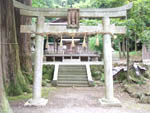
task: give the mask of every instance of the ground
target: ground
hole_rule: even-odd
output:
[[[69,88],[58,88],[55,90],[49,92],[49,96],[48,97],[49,101],[46,107],[24,107],[25,99],[24,101],[10,102],[12,107],[14,111],[14,113],[150,113],[150,105],[148,104],[141,104],[137,102],[139,101],[135,99],[130,97],[127,93],[124,92],[122,86],[117,84],[117,85],[114,86],[115,92],[115,97],[117,97],[122,103],[122,107],[102,107],[99,102],[98,99],[104,97],[104,88],[103,86],[99,87],[91,87],[83,88],[79,87]]]

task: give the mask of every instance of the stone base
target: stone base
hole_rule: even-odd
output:
[[[90,87],[94,87],[94,81],[88,81]]]
[[[121,102],[117,99],[116,98],[109,100],[105,98],[101,98],[103,99],[99,99],[99,103],[100,102],[102,106],[115,107],[122,107]]]
[[[52,84],[55,88],[57,85],[57,80],[53,80],[52,83]]]
[[[30,99],[23,105],[26,106],[46,106],[47,102],[48,104],[48,99],[40,98],[41,99],[32,100],[34,99]]]

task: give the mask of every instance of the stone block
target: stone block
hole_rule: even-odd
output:
[[[39,99],[30,99],[23,105],[26,106],[46,106],[47,102],[48,104],[48,99],[41,98]]]
[[[111,107],[122,107],[121,102],[117,99],[115,98],[111,99],[101,98],[103,99],[99,99],[99,101],[102,106]]]
[[[52,83],[52,85],[56,87],[57,85],[57,80],[53,80]]]

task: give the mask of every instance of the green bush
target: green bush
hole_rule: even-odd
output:
[[[96,65],[92,65],[91,68],[91,73],[94,80],[99,80],[103,82],[104,82],[104,66]]]
[[[48,81],[49,80],[50,82],[53,78],[54,70],[54,65],[44,65],[43,68],[43,80]]]

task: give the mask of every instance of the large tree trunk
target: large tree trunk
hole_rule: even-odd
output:
[[[15,24],[14,13],[13,0],[0,0],[1,7],[1,13],[0,11],[2,18],[1,28],[2,44],[1,42],[2,46],[1,48],[2,54],[1,58],[2,62],[2,72],[4,80],[5,87],[8,94],[11,95],[18,95],[24,92],[25,91],[29,91],[24,77],[22,74],[20,67],[19,52],[18,44],[17,42],[16,29]]]
[[[1,66],[2,63],[0,58],[0,113],[13,113],[9,105],[8,101],[6,97],[5,92],[3,85],[3,81],[2,68],[2,64]],[[0,35],[0,44],[1,42],[1,33]],[[1,49],[0,50],[0,57],[1,55]],[[1,47],[1,43],[0,46]],[[0,1],[0,3],[1,3],[1,2]],[[0,32],[1,32],[1,31],[0,30]]]
[[[0,113],[13,113],[9,105],[8,101],[6,97],[4,88],[3,83],[3,78],[2,63],[2,58],[1,60],[2,56],[2,50],[1,52],[2,44],[2,38],[5,38],[3,37],[2,36],[2,31],[3,33],[2,25],[3,21],[2,23],[2,16],[3,18],[2,12],[2,8],[4,0],[0,0]]]
[[[30,34],[24,34],[20,33],[20,25],[30,25],[31,23],[31,19],[30,17],[20,16],[19,9],[15,9],[15,13],[16,25],[17,35],[19,47],[19,51],[20,63],[22,72],[25,76],[26,77],[29,79],[30,78],[32,78],[33,73],[32,68],[31,53],[31,41]],[[23,3],[27,5],[32,5],[32,0],[16,0],[19,2]]]

